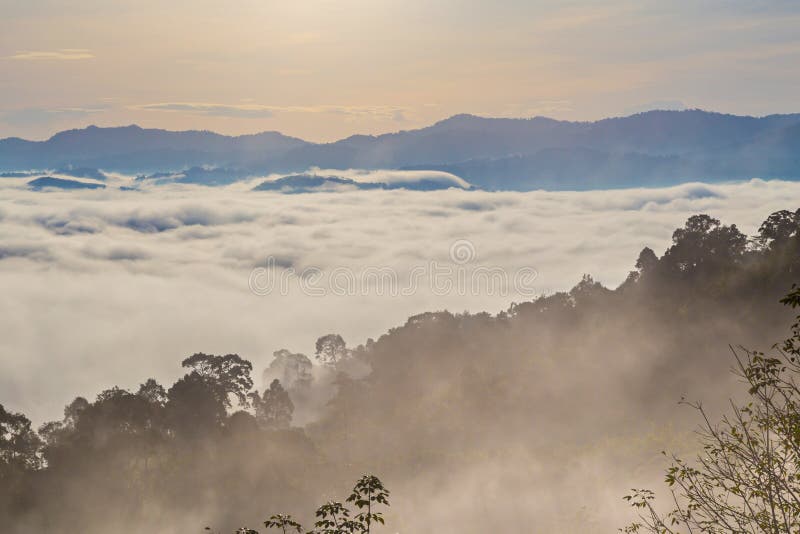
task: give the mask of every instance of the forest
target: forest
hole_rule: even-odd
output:
[[[39,425],[0,404],[0,522],[4,533],[124,533],[233,532],[245,525],[261,525],[276,512],[289,514],[305,525],[313,525],[316,506],[344,494],[350,483],[368,472],[378,475],[392,490],[392,506],[383,510],[387,532],[456,532],[470,534],[505,529],[527,532],[611,532],[631,520],[622,496],[632,487],[653,487],[663,479],[662,449],[693,453],[695,414],[676,406],[681,398],[701,400],[713,419],[740,390],[729,346],[766,350],[785,337],[794,313],[780,301],[800,279],[800,209],[772,213],[752,237],[706,214],[692,216],[674,232],[671,246],[660,254],[643,248],[625,282],[615,289],[606,288],[587,274],[572,289],[517,303],[496,314],[438,311],[419,314],[375,339],[351,347],[336,333],[319,338],[313,356],[278,350],[270,367],[260,374],[243,355],[175,355],[184,375],[173,384],[161,384],[143,373],[140,388],[131,391],[112,386],[96,395],[65,399],[64,418]]]

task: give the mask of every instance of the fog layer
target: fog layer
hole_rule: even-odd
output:
[[[586,272],[610,287],[623,281],[643,245],[663,252],[673,231],[691,214],[706,212],[751,233],[770,212],[786,207],[787,200],[800,198],[800,184],[776,181],[718,185],[691,184],[663,189],[635,189],[581,193],[560,192],[496,193],[449,190],[436,192],[380,191],[295,195],[249,192],[249,184],[212,189],[188,186],[166,186],[134,192],[111,188],[101,191],[38,192],[26,190],[22,180],[4,179],[0,184],[0,330],[0,390],[7,408],[26,412],[35,422],[58,416],[64,404],[77,393],[91,396],[112,383],[131,388],[145,375],[168,381],[179,376],[175,361],[197,351],[241,354],[263,370],[279,348],[311,354],[316,337],[336,331],[353,345],[375,337],[415,313],[438,309],[499,311],[530,296],[517,294],[513,288],[491,295],[485,290],[436,294],[426,285],[401,296],[380,295],[368,288],[355,296],[308,296],[294,283],[287,294],[254,295],[248,284],[251,272],[273,258],[278,270],[317,268],[327,273],[339,267],[358,273],[369,267],[391,267],[402,277],[432,261],[452,266],[451,245],[467,239],[476,252],[469,265],[502,268],[511,274],[524,267],[535,269],[534,290],[542,294],[570,288]]]

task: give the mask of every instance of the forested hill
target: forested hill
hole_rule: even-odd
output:
[[[651,111],[630,116],[587,122],[558,121],[542,117],[527,119],[487,118],[460,114],[424,128],[374,136],[356,135],[333,143],[317,144],[271,132],[246,136],[230,137],[203,131],[174,132],[136,127],[70,129],[39,143],[13,138],[0,140],[0,171],[23,171],[31,169],[85,168],[130,173],[174,173],[194,168],[220,169],[231,179],[210,181],[210,185],[271,173],[299,173],[314,167],[326,169],[377,169],[438,170],[453,173],[479,188],[497,190],[576,189],[667,185],[691,181],[713,181],[758,178],[800,179],[800,114],[774,115],[762,117],[739,116],[696,110],[679,111]]]
[[[645,247],[626,282],[612,291],[586,276],[572,290],[517,304],[496,315],[434,312],[416,316],[377,339],[351,349],[334,333],[317,341],[317,366],[305,355],[278,350],[263,387],[255,388],[252,365],[239,355],[191,355],[182,361],[186,375],[170,386],[144,379],[136,392],[111,387],[91,400],[80,396],[68,403],[62,420],[41,425],[37,433],[24,415],[0,408],[0,521],[5,532],[87,533],[200,532],[205,525],[229,533],[242,524],[257,524],[272,510],[288,511],[298,517],[364,471],[378,473],[394,491],[389,521],[394,531],[482,533],[493,530],[610,532],[620,525],[611,506],[653,459],[649,452],[675,437],[669,430],[683,420],[673,415],[680,396],[707,400],[711,409],[729,394],[729,343],[765,349],[782,338],[793,315],[777,302],[800,278],[800,210],[774,213],[753,237],[706,215],[696,215],[674,233],[672,246],[659,256]],[[292,424],[293,413],[312,421],[301,427]]]

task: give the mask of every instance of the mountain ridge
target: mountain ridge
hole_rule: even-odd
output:
[[[272,131],[230,137],[206,130],[173,131],[160,129],[146,129],[136,125],[102,128],[95,126],[58,132],[45,141],[28,141],[17,138],[0,139],[0,171],[78,167],[130,173],[174,172],[193,167],[235,168],[243,174],[298,173],[314,167],[326,169],[430,169],[453,173],[482,188],[519,190],[631,185],[662,185],[692,180],[714,181],[758,177],[767,178],[800,179],[800,114],[773,114],[759,117],[695,110],[654,110],[621,117],[612,117],[595,121],[567,121],[538,116],[529,118],[503,118],[458,114],[422,128],[372,135],[354,135],[330,143],[314,143]]]
[[[625,115],[620,115],[594,120],[574,121],[538,115],[530,117],[501,117],[485,116],[468,113],[459,113],[437,121],[430,125],[408,130],[400,130],[378,134],[354,134],[331,142],[315,142],[288,135],[276,130],[268,130],[247,134],[228,135],[205,129],[172,130],[164,128],[146,128],[134,123],[126,125],[112,126],[99,126],[92,124],[82,128],[72,128],[56,132],[45,140],[31,140],[16,136],[0,138],[0,142],[17,141],[34,144],[47,143],[64,134],[92,131],[132,130],[172,134],[208,134],[219,138],[236,139],[253,138],[272,134],[308,144],[320,146],[342,143],[354,138],[363,138],[378,139],[384,137],[427,130],[465,120],[477,121],[518,122],[531,122],[536,121],[572,125],[586,125],[604,123],[650,115],[663,114],[683,114],[700,113],[711,116],[758,120],[783,118],[800,120],[800,113],[777,113],[765,115],[740,115],[706,110],[696,108],[692,109],[678,110],[657,109]]]

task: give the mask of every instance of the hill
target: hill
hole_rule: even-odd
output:
[[[425,128],[373,136],[353,136],[333,143],[315,144],[273,132],[233,137],[202,131],[171,132],[130,126],[119,128],[90,128],[62,132],[45,141],[35,142],[12,138],[0,141],[0,171],[61,168],[84,168],[135,173],[173,173],[192,168],[223,168],[232,175],[231,180],[212,180],[223,184],[242,176],[273,173],[301,173],[313,167],[328,169],[391,169],[438,170],[458,175],[479,188],[507,190],[607,188],[644,185],[667,185],[689,181],[717,181],[756,178],[800,179],[800,114],[754,117],[729,115],[698,110],[680,111],[652,111],[624,117],[588,122],[559,121],[541,117],[529,119],[486,118],[460,114]]]

